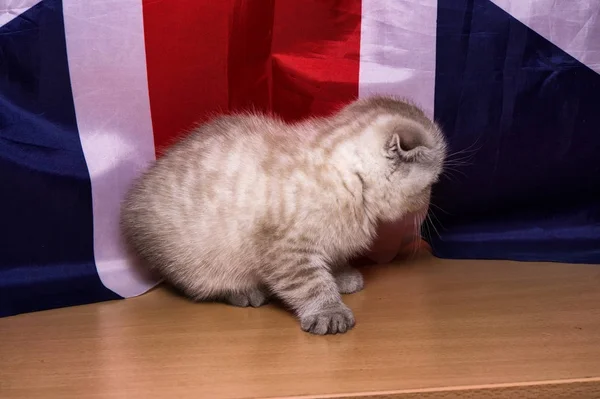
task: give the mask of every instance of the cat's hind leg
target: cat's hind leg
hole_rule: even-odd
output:
[[[172,284],[190,298],[197,302],[220,302],[239,307],[259,307],[269,302],[270,292],[263,286],[258,283],[245,284],[242,286],[238,285],[210,284],[206,282],[210,281],[207,277],[206,281],[192,281],[183,279],[178,283]]]
[[[334,274],[336,283],[341,294],[350,294],[355,293],[361,291],[364,287],[364,280],[362,275],[359,270],[349,266],[345,266],[335,271]]]
[[[230,304],[234,306],[243,307],[259,307],[264,305],[268,303],[269,299],[268,294],[265,290],[259,287],[247,289],[243,291],[232,292],[228,293],[223,296],[223,301]]]

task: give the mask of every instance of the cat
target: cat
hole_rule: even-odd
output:
[[[201,125],[166,151],[132,186],[122,205],[121,226],[126,243],[148,267],[192,299],[199,301],[223,301],[236,306],[262,306],[273,294],[297,315],[302,330],[318,335],[343,333],[354,327],[355,319],[351,310],[343,303],[341,295],[360,291],[364,284],[361,273],[347,264],[349,259],[367,249],[374,240],[378,223],[393,221],[428,204],[432,185],[438,180],[446,157],[447,144],[439,126],[427,117],[421,109],[406,101],[387,96],[372,96],[351,102],[330,116],[289,123],[268,115],[254,114],[221,115]]]

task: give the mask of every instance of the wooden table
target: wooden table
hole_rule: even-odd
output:
[[[65,398],[213,398],[306,397],[450,398],[600,398],[600,266],[509,262],[440,260],[428,256],[403,264],[365,268],[366,290],[344,299],[355,311],[358,326],[346,335],[320,337],[302,333],[296,320],[273,304],[259,309],[241,309],[218,304],[194,304],[160,288],[138,298],[16,316],[0,320],[0,398]],[[540,396],[524,396],[536,392]]]

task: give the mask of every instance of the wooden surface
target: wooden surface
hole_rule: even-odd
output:
[[[348,335],[317,337],[302,333],[296,320],[279,308],[270,305],[259,309],[240,309],[217,304],[194,304],[161,289],[134,299],[35,313],[0,319],[0,398],[148,398],[242,398],[303,396],[316,397],[368,396],[383,398],[496,398],[545,397],[600,398],[600,266],[472,261],[443,261],[428,257],[407,264],[366,268],[366,290],[344,298],[355,311],[358,325]],[[538,396],[526,396],[523,392],[537,392]]]

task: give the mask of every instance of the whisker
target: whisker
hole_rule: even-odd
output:
[[[448,215],[452,215],[452,214],[448,212],[436,204],[434,203],[430,203],[429,205],[434,207],[442,212],[443,212]]]
[[[446,160],[448,161],[444,162],[444,166],[468,166],[472,165],[472,162],[467,162],[451,160]]]
[[[451,160],[454,159],[467,159],[471,158],[475,155],[476,155],[478,151],[482,148],[477,148],[479,149],[467,150],[469,151],[463,150],[462,150],[452,153],[447,154],[447,159]]]
[[[415,215],[415,231],[416,237],[418,237],[413,249],[413,258],[416,258],[420,251],[421,245],[423,240],[422,231],[423,221],[422,219],[420,224],[419,221]]]
[[[468,150],[465,149],[454,152],[447,154],[447,158],[449,159],[464,158],[470,157],[477,153],[477,152],[481,150],[481,146],[480,148]]]
[[[428,237],[427,241],[432,250],[434,249],[433,238],[429,224],[426,219],[423,222],[423,226],[424,224],[426,231],[427,229]]]
[[[473,143],[467,147],[455,152],[452,152],[447,155],[445,164],[448,163],[455,164],[464,162],[470,164],[474,156],[480,151],[483,146],[478,146],[480,138],[479,136]]]
[[[443,225],[439,219],[435,214],[434,210],[430,208],[431,216],[436,219],[437,223],[439,224],[441,229],[446,230],[447,230]],[[433,223],[433,220],[432,221]]]
[[[454,154],[468,153],[472,152],[476,152],[480,150],[481,150],[482,146],[475,148],[474,147],[479,144],[479,142],[482,136],[478,136],[468,147],[464,148],[459,151],[455,152]]]
[[[443,178],[447,178],[449,180],[453,182],[457,182],[457,177],[449,173],[445,173],[442,177]]]
[[[435,226],[431,217],[430,216],[429,212],[427,215],[427,219],[428,219],[431,225],[431,226],[439,238],[441,239],[441,236],[439,232]]]
[[[473,157],[460,157],[462,158],[458,158],[454,159],[448,158],[444,161],[444,165],[458,165],[462,166],[471,165],[474,163],[472,161]]]
[[[423,226],[424,225],[427,231],[428,240],[430,243],[433,239],[433,237],[431,231],[429,227],[429,223],[427,223],[427,220],[424,220]]]
[[[464,172],[460,170],[453,167],[452,167],[444,169],[444,172],[452,172],[457,173],[465,177],[468,177],[468,175]]]

